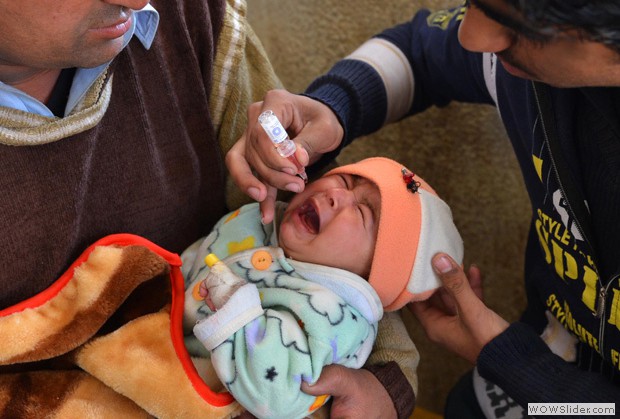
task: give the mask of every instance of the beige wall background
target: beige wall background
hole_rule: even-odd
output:
[[[338,162],[342,164],[375,155],[383,155],[400,161],[428,181],[452,208],[454,217],[465,242],[465,264],[477,263],[484,275],[484,298],[488,305],[509,321],[516,320],[524,306],[523,276],[523,255],[530,208],[513,152],[494,107],[453,103],[442,109],[432,109],[422,114],[384,128],[374,135],[358,140],[340,155]],[[459,5],[460,1],[441,0],[393,1],[341,0],[247,0],[249,21],[263,43],[277,73],[288,90],[299,93],[318,75],[326,71],[340,58],[348,54],[369,37],[387,27],[410,19],[418,8],[438,9]],[[418,406],[441,413],[447,392],[471,365],[429,342],[414,318],[407,311],[404,316],[408,330],[421,353]]]

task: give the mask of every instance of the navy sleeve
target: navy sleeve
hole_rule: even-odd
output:
[[[461,47],[458,38],[458,28],[465,9],[463,7],[431,14],[428,10],[419,11],[410,21],[386,30],[374,38],[388,41],[399,49],[406,58],[413,73],[415,89],[411,107],[401,118],[421,111],[433,105],[444,106],[452,100],[481,103],[494,103],[485,85],[482,62],[482,54],[468,52]],[[380,74],[370,65],[362,61],[351,59],[344,59],[335,64],[328,73],[316,79],[307,89],[305,94],[326,104],[332,108],[340,120],[345,130],[344,146],[356,138],[376,131],[385,123],[388,101],[386,90]]]
[[[600,374],[581,370],[575,365],[567,362],[553,353],[532,328],[524,323],[518,322],[513,324],[504,332],[487,344],[482,350],[477,362],[478,369],[481,376],[501,387],[511,398],[524,407],[529,403],[620,403],[620,390]]]
[[[453,100],[463,102],[486,103],[492,104],[493,100],[488,93],[484,79],[481,53],[473,53],[464,49],[458,40],[458,31],[465,7],[432,13],[425,11],[418,12],[411,22],[388,30],[378,36],[393,43],[404,51],[411,64],[416,84],[413,105],[408,115],[422,111],[432,105],[444,106]]]

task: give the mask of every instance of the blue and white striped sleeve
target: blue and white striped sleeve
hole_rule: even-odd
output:
[[[458,28],[465,9],[461,7],[433,13],[423,10],[418,12],[411,21],[390,28],[367,41],[348,56],[334,65],[328,73],[318,78],[308,87],[305,94],[330,106],[339,118],[345,130],[344,146],[355,138],[372,133],[384,125],[422,111],[431,106],[446,106],[451,100],[494,104],[491,72],[492,57],[464,50],[458,42]]]

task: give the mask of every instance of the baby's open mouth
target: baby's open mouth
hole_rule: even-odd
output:
[[[317,212],[316,207],[309,201],[305,201],[298,209],[298,214],[302,222],[307,228],[310,232],[314,234],[318,234],[320,227],[320,218]]]

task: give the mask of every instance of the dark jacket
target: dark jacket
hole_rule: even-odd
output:
[[[396,45],[407,59],[413,72],[415,88],[411,107],[402,117],[420,112],[433,105],[442,107],[453,100],[497,105],[517,156],[532,205],[532,219],[526,255],[525,283],[529,303],[522,319],[484,347],[477,364],[483,377],[501,386],[510,396],[523,405],[529,402],[605,402],[620,401],[620,388],[616,387],[620,355],[620,146],[620,94],[618,88],[557,89],[515,77],[506,72],[493,55],[467,52],[458,42],[457,31],[464,8],[432,14],[422,10],[409,22],[387,30],[377,36]],[[357,137],[378,130],[384,123],[388,106],[388,97],[381,76],[372,66],[357,60],[346,59],[337,63],[329,72],[312,83],[305,94],[330,105],[345,127],[345,145]],[[539,336],[547,323],[545,311],[551,312],[564,327],[579,338],[577,363],[567,363],[551,353]]]

